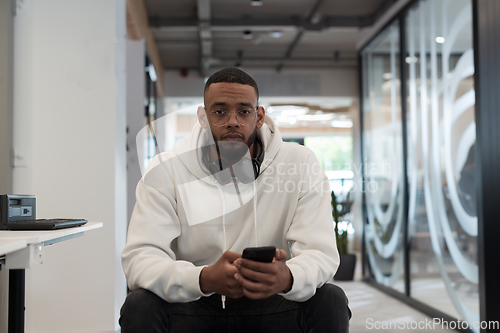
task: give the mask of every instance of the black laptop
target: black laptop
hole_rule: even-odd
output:
[[[4,195],[0,195],[0,229],[7,230],[53,230],[80,226],[85,224],[89,221],[83,219],[57,218],[51,219],[36,219],[36,195],[14,195],[6,194]]]

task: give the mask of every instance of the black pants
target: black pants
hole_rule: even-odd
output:
[[[158,333],[171,332],[175,333],[188,332],[233,332],[237,333],[246,332],[284,332],[288,333],[303,332],[330,332],[341,333],[348,332],[349,322],[351,315],[345,294],[341,288],[332,284],[327,284],[319,288],[314,296],[306,302],[296,302],[287,300],[281,296],[275,295],[266,299],[253,300],[243,297],[236,299],[227,298],[225,309],[222,309],[221,296],[217,294],[188,303],[169,303],[149,291],[142,289],[136,290],[129,294],[121,310],[120,325],[123,333]]]

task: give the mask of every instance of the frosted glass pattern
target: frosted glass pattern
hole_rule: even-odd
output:
[[[411,242],[411,296],[448,314],[468,321],[471,325],[479,319],[478,271],[477,256],[477,231],[474,146],[476,138],[474,116],[475,95],[474,90],[474,69],[472,31],[472,6],[469,0],[437,0],[421,2],[406,14],[408,86],[408,111],[407,121],[409,205],[409,231]]]
[[[404,292],[403,275],[404,262],[403,249],[403,204],[404,184],[402,180],[403,172],[401,106],[399,49],[399,22],[397,21],[382,32],[379,36],[362,51],[363,80],[364,84],[363,91],[363,140],[365,195],[366,211],[365,240],[370,270],[376,281],[382,284]]]

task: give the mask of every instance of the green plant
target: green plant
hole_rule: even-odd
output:
[[[304,144],[313,151],[318,159],[318,161],[325,171],[344,170],[352,170],[353,146],[352,137],[344,136],[340,136],[306,136],[304,139]]]
[[[334,227],[336,237],[336,241],[339,254],[342,255],[347,254],[348,241],[347,234],[348,236],[347,230],[340,230],[339,227],[340,219],[340,215],[338,209],[338,205],[334,191],[331,191],[331,199],[332,213],[333,219],[335,223],[335,229]]]

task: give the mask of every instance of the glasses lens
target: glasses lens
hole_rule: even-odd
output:
[[[237,114],[237,119],[239,123],[243,126],[249,125],[253,122],[255,118],[256,112],[252,110],[239,110]]]
[[[222,110],[218,110],[213,112],[210,114],[210,119],[215,126],[222,126],[226,124],[229,118],[227,112],[226,112]]]

